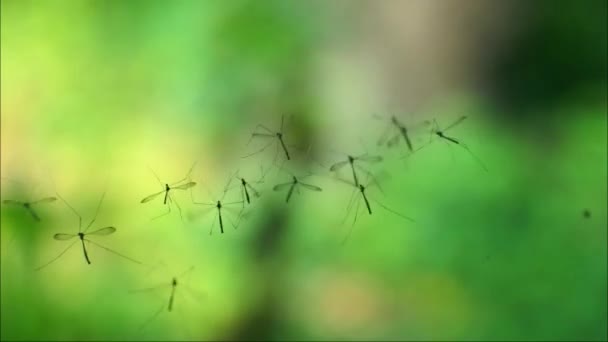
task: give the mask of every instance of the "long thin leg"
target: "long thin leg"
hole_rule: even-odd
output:
[[[412,222],[416,222],[415,220],[396,211],[388,207],[377,200],[373,199],[372,199],[375,203],[379,205],[386,210],[402,218]]]
[[[150,323],[164,310],[165,306],[165,304],[162,304],[159,309],[158,311],[157,311],[148,319],[138,328],[138,332],[139,332],[143,331],[146,326]]]
[[[75,240],[66,248],[58,255],[50,261],[43,265],[36,268],[35,271],[38,271],[46,267],[51,264],[55,261],[57,260],[68,251],[71,247],[79,241],[77,240]]]
[[[82,228],[82,218],[74,208],[65,201],[65,199],[58,194],[60,193],[56,193],[57,197],[59,197],[72,211],[78,218],[79,220],[79,232],[81,232]]]
[[[83,239],[90,243],[109,252],[121,257],[125,259],[138,264],[143,265],[141,262],[136,260],[117,252],[98,243],[88,239]]]
[[[160,185],[164,187],[164,185],[158,176],[150,166],[149,165],[147,166],[149,170],[154,176],[156,178]]]
[[[182,223],[184,222],[182,214],[182,211],[180,206],[176,200],[171,197],[169,198],[170,202],[169,205],[170,207],[171,203],[175,203],[176,206],[178,210],[179,216],[180,214],[180,219],[182,222]]]
[[[165,206],[167,207],[167,211],[163,214],[153,217],[151,220],[155,220],[165,216],[171,213],[171,206],[169,205]]]
[[[342,242],[342,245],[344,245],[349,239],[352,234],[352,232],[354,229],[355,224],[357,219],[360,202],[359,200],[358,200],[356,205],[354,218],[352,223],[350,227],[349,228],[347,235],[344,238]]]
[[[192,173],[193,169],[194,169],[198,162],[199,161],[195,161],[192,165],[185,177],[181,179],[180,180],[170,184],[168,185],[172,186],[176,185],[185,181],[192,178],[190,178],[190,177]]]
[[[489,172],[489,171],[486,166],[481,160],[481,159],[476,156],[468,147],[468,146],[463,143],[460,143],[459,146],[460,146],[469,152],[469,153],[484,170],[484,171]]]
[[[89,224],[84,230],[83,233],[86,233],[88,230],[96,220],[97,217],[102,203],[105,197],[106,193],[104,192],[102,195],[97,207],[93,218]]]
[[[347,207],[346,214],[343,219],[340,225],[343,225],[346,221],[349,215],[356,197],[358,191],[357,189],[353,189]]]
[[[247,158],[262,152],[266,150],[270,145],[276,142],[277,141],[273,140],[277,138],[274,138],[270,140],[270,142],[265,145],[265,146],[258,150],[254,152],[241,157],[242,159]]]

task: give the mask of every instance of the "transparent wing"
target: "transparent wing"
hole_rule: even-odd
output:
[[[393,136],[393,137],[388,140],[386,144],[389,148],[394,146],[398,144],[400,142],[401,134],[402,133],[398,133]]]
[[[356,158],[357,160],[370,163],[375,163],[380,162],[384,159],[383,158],[382,156],[377,156],[371,155],[364,154],[366,155],[362,155]]]
[[[3,200],[2,202],[3,204],[14,205],[24,205],[24,202],[17,201],[15,200]]]
[[[31,204],[48,203],[50,203],[55,201],[58,199],[55,197],[46,197],[30,203]]]
[[[110,227],[105,227],[88,233],[85,235],[101,235],[101,236],[105,235],[109,235],[117,231],[115,227],[109,226]]]
[[[347,160],[339,162],[338,162],[330,166],[330,171],[335,171],[343,167],[349,163],[349,161]]]
[[[321,188],[317,186],[304,183],[299,182],[298,184],[305,188],[309,190],[321,192],[319,191],[323,191],[322,190]]]
[[[171,188],[174,189],[185,190],[194,187],[196,184],[196,182],[187,182],[189,183],[185,183],[185,184],[173,187]]]
[[[142,199],[140,203],[144,203],[148,202],[152,200],[161,194],[162,194],[166,191],[164,190],[159,192],[158,192],[148,196],[143,199]]]
[[[202,210],[197,211],[193,212],[189,212],[188,216],[187,217],[189,221],[193,221],[202,216],[205,216],[209,213],[214,210],[216,210],[216,207],[209,207]]]
[[[335,180],[336,180],[345,184],[355,187],[358,185],[353,182],[337,176],[334,177],[331,178]]]
[[[156,286],[145,288],[139,289],[129,290],[129,293],[133,294],[137,293],[141,293],[157,291],[158,290],[167,288],[171,287],[171,284],[167,283],[163,283],[165,284],[160,284]]]
[[[77,234],[68,234],[58,233],[53,236],[53,238],[56,240],[62,241],[71,239],[77,236]]]
[[[390,135],[391,131],[394,129],[394,125],[392,123],[388,123],[382,134],[378,140],[377,142],[377,146],[381,146],[385,144]]]

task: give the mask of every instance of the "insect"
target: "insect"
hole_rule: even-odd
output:
[[[222,197],[215,202],[199,202],[195,201],[191,191],[191,198],[193,204],[199,205],[207,207],[201,212],[196,215],[197,216],[204,215],[217,208],[218,220],[221,234],[225,233],[224,232],[224,222],[222,214],[222,210],[231,214],[237,217],[237,225],[232,220],[228,219],[235,230],[236,229],[242,213],[242,208],[240,211],[235,208],[230,206],[239,204],[243,207],[243,201],[224,202],[224,198],[228,192],[228,187],[233,178],[230,178],[224,190]],[[212,235],[213,229],[215,225],[215,220],[210,229],[210,235]]]
[[[289,189],[286,196],[286,203],[288,203],[294,191],[297,190],[300,194],[299,187],[312,191],[320,192],[323,190],[319,187],[314,185],[308,184],[302,182],[294,175],[292,175],[292,181],[280,184],[275,185],[273,188],[274,191],[281,191],[285,189]],[[302,177],[303,179],[311,175],[309,175]]]
[[[431,131],[431,139],[433,135],[434,135],[445,141],[459,146],[466,150],[477,162],[487,173],[488,171],[487,167],[484,164],[470,149],[470,148],[461,141],[453,137],[445,135],[446,131],[458,125],[467,119],[467,116],[462,116],[451,124],[446,127],[441,129],[435,119],[433,121],[433,127]]]
[[[243,206],[245,205],[245,201],[247,204],[251,204],[251,196],[258,198],[261,196],[259,191],[249,182],[243,177],[239,177],[239,171],[238,169],[232,177],[239,180],[239,184]],[[259,184],[264,182],[265,175],[263,168],[261,168],[261,178],[253,183]]]
[[[382,146],[384,145],[389,148],[393,147],[399,144],[402,139],[405,143],[409,152],[411,153],[415,152],[413,144],[413,140],[411,135],[412,131],[417,129],[423,126],[427,126],[428,122],[424,122],[412,125],[406,125],[399,120],[395,115],[394,115],[389,118],[389,122],[384,134],[380,138],[377,143],[378,146]]]
[[[191,181],[187,181],[196,163],[191,167],[191,168],[187,175],[181,180],[171,184],[165,183],[164,184],[152,169],[150,170],[158,181],[160,185],[164,188],[163,190],[152,194],[142,199],[139,203],[146,203],[152,201],[163,193],[163,205],[167,205],[169,203],[167,212],[153,218],[156,219],[164,216],[170,214],[171,210],[171,203],[175,203],[175,204],[178,209],[181,218],[183,219],[181,211],[181,208],[176,200],[171,197],[172,190],[186,190],[191,188],[195,186],[196,182]]]
[[[382,191],[378,182],[374,177],[368,177],[366,185],[362,184],[357,185],[352,182],[339,178],[335,178],[338,180],[353,187],[354,187],[347,208],[347,212],[343,221],[345,223],[354,205],[355,207],[355,212],[353,221],[348,233],[343,241],[344,244],[351,235],[354,225],[357,220],[361,201],[362,199],[369,215],[373,214],[371,202],[373,202],[387,211],[410,222],[415,222],[415,220],[389,207],[377,200],[369,196],[368,192],[367,192],[370,187],[375,186]]]
[[[45,264],[35,269],[40,270],[51,264],[65,254],[69,250],[80,240],[85,260],[90,265],[91,263],[85,242],[89,243],[132,262],[139,264],[142,263],[115,251],[96,242],[86,237],[97,236],[106,236],[115,233],[117,229],[112,226],[105,227],[89,232],[88,231],[96,220],[102,203],[105,196],[105,192],[101,198],[96,210],[95,215],[89,224],[82,230],[82,218],[74,208],[70,205],[59,195],[57,195],[71,210],[78,218],[79,224],[78,233],[72,234],[58,233],[54,234],[53,238],[58,241],[68,241],[77,238],[66,248],[58,255]]]
[[[163,312],[167,312],[170,313],[174,311],[181,313],[180,310],[175,310],[175,301],[178,296],[179,295],[184,302],[187,298],[181,295],[182,290],[189,294],[189,296],[200,302],[204,296],[191,288],[188,284],[190,276],[196,267],[193,266],[178,275],[171,277],[170,281],[156,286],[129,291],[129,293],[148,293],[163,290],[168,290],[169,297],[168,298],[151,317],[144,322],[138,330],[142,330],[159,315]]]
[[[57,198],[55,197],[47,197],[31,202],[23,202],[15,200],[3,200],[3,204],[7,205],[11,205],[23,207],[26,211],[28,211],[33,218],[37,221],[40,221],[40,218],[33,208],[32,206],[35,205],[48,203],[55,202]]]
[[[3,200],[2,203],[6,205],[18,207],[22,208],[28,212],[34,220],[40,222],[41,220],[37,212],[33,209],[37,206],[41,204],[46,204],[51,203],[56,201],[58,199],[55,197],[46,197],[33,201],[20,201],[11,199]],[[21,184],[21,182],[10,180],[11,179],[1,178],[9,181],[14,183]]]
[[[377,163],[382,161],[384,159],[380,156],[371,156],[366,153],[358,156],[347,155],[347,159],[336,163],[330,166],[330,171],[337,171],[347,165],[350,165],[352,172],[353,178],[355,185],[359,186],[359,179],[357,175],[356,168],[365,173],[369,175],[369,172],[357,165],[359,162],[372,163]]]
[[[262,138],[266,139],[270,141],[259,150],[242,157],[246,158],[259,153],[265,150],[273,144],[277,144],[277,153],[275,153],[275,161],[278,153],[278,146],[280,146],[284,153],[286,160],[290,160],[291,158],[290,154],[284,139],[284,114],[281,117],[281,123],[279,131],[274,131],[263,125],[259,124],[257,125],[255,130],[252,134],[248,144],[255,138]]]

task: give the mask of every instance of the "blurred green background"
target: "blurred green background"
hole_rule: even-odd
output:
[[[1,1],[1,148],[2,200],[34,200],[59,193],[89,222],[103,192],[107,193],[94,227],[117,226],[117,233],[91,239],[145,264],[139,266],[89,244],[92,265],[86,265],[79,244],[46,268],[34,272],[70,244],[53,240],[53,233],[77,233],[78,219],[61,200],[36,207],[42,221],[36,222],[22,207],[1,206],[1,340],[243,340],[260,339],[521,340],[607,340],[607,1],[438,1],[239,1]],[[161,189],[150,168],[166,183],[183,178],[195,160],[193,196],[198,200],[215,201],[233,171],[257,180],[260,165],[269,173],[259,188],[263,196],[250,207],[237,228],[209,235],[214,213],[192,221],[189,214],[199,212],[186,191],[174,195],[184,214],[183,221],[174,206],[170,215],[151,221],[165,210],[160,199],[140,205],[143,197]],[[383,154],[384,162],[373,171],[391,175],[382,182],[383,193],[371,188],[369,196],[417,221],[411,224],[372,202],[373,216],[360,209],[351,237],[342,245],[355,213],[343,224],[351,189],[332,178],[327,166],[345,157],[338,152]],[[428,145],[429,131],[413,132],[420,150],[404,159],[404,145],[389,150],[376,145],[385,125],[373,117],[397,115],[406,123],[436,118],[443,126],[465,114],[469,118],[449,133],[468,145],[490,170],[486,173],[465,150],[436,141]],[[278,130],[282,114],[289,118],[284,135],[293,147],[294,159],[283,165],[298,174],[313,173],[306,181],[324,188],[319,194],[302,190],[286,206],[283,193],[272,191],[273,185],[289,181],[289,175],[272,165],[274,149],[242,159],[261,145],[246,143],[258,123]],[[192,267],[188,277],[180,278],[173,311],[159,310],[167,305],[171,287],[147,292],[132,292],[164,283]],[[239,200],[237,189],[225,199]]]

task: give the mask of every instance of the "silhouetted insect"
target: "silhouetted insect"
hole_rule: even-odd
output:
[[[54,197],[46,197],[44,198],[30,202],[24,202],[13,200],[5,200],[4,199],[3,204],[7,205],[11,205],[18,206],[23,208],[30,213],[30,214],[36,221],[40,221],[40,219],[36,212],[34,210],[32,206],[35,205],[54,202],[57,199]]]
[[[174,311],[175,307],[175,300],[180,292],[177,291],[178,287],[188,293],[193,298],[200,302],[203,296],[188,286],[189,276],[194,269],[194,266],[180,274],[171,278],[170,282],[147,288],[128,291],[131,293],[144,293],[153,292],[161,290],[170,290],[168,301],[162,304],[158,310],[148,319],[143,323],[139,329],[141,331],[161,313],[165,310],[170,313]],[[184,281],[182,280],[187,274],[188,278]],[[182,301],[187,298],[182,297]],[[178,314],[181,311],[177,310]]]
[[[458,125],[468,118],[466,116],[462,116],[454,122],[443,129],[440,129],[439,125],[437,124],[436,120],[433,120],[433,126],[431,134],[436,136],[440,138],[444,141],[452,143],[461,147],[467,151],[478,163],[487,173],[488,170],[484,164],[470,149],[470,148],[461,141],[453,137],[446,136],[445,133],[448,130]]]
[[[255,138],[262,138],[272,140],[259,150],[242,157],[246,158],[259,153],[265,150],[273,144],[277,144],[277,154],[278,152],[278,146],[280,145],[284,153],[287,160],[291,159],[290,153],[284,140],[284,114],[281,117],[281,125],[279,131],[274,131],[261,124],[258,124],[247,145]],[[276,160],[276,153],[275,158]]]
[[[288,203],[294,191],[297,190],[300,194],[299,187],[312,191],[320,192],[323,190],[319,187],[314,185],[304,183],[294,175],[292,173],[292,181],[276,185],[273,188],[274,191],[281,191],[285,189],[289,189],[286,196],[286,203]],[[305,176],[301,178],[304,178],[310,176],[309,174]]]
[[[249,182],[243,177],[239,176],[239,169],[231,176],[239,181],[238,185],[240,189],[241,197],[244,207],[246,201],[247,204],[251,204],[251,197],[259,198],[261,195],[259,191]],[[265,176],[264,170],[261,167],[261,178],[253,183],[260,184],[264,182]],[[228,192],[231,188],[227,189]]]
[[[424,126],[428,126],[428,122],[423,122],[411,125],[407,125],[400,121],[397,117],[393,115],[388,120],[388,125],[385,131],[380,138],[377,143],[378,146],[385,146],[389,148],[393,147],[399,144],[402,139],[405,143],[409,152],[411,153],[415,152],[413,144],[413,139],[411,135],[412,131]]]
[[[82,231],[82,218],[73,207],[68,204],[61,196],[57,195],[71,210],[79,219],[79,224],[78,233],[74,234],[70,234],[58,233],[53,236],[54,239],[60,241],[66,241],[78,238],[74,241],[58,255],[50,261],[35,270],[39,270],[49,265],[57,260],[79,241],[81,242],[83,250],[84,257],[88,265],[91,264],[85,242],[90,243],[109,252],[135,263],[140,264],[142,263],[140,262],[117,252],[87,238],[87,236],[104,236],[112,234],[116,232],[116,228],[112,226],[104,227],[87,233],[88,230],[96,220],[100,207],[105,196],[104,192],[97,207],[94,217],[88,225]]]
[[[174,202],[178,209],[180,216],[182,219],[181,208],[176,200],[171,198],[171,191],[176,190],[186,190],[191,188],[195,186],[197,182],[190,181],[186,182],[188,179],[196,163],[191,167],[191,168],[187,175],[181,180],[171,184],[165,183],[164,184],[152,169],[150,170],[158,181],[160,185],[164,188],[163,190],[150,195],[142,199],[140,203],[146,203],[151,201],[159,196],[159,195],[164,194],[163,205],[167,205],[169,203],[167,212],[153,218],[156,219],[164,216],[170,214],[171,210],[171,203]]]
[[[372,216],[372,209],[370,201],[372,201],[387,211],[395,215],[411,222],[415,222],[415,220],[390,208],[376,199],[370,197],[367,191],[370,187],[375,186],[382,191],[376,179],[371,176],[371,180],[368,179],[367,185],[359,184],[357,185],[350,181],[339,178],[335,178],[355,188],[352,193],[349,202],[346,215],[343,222],[345,222],[349,215],[354,204],[356,202],[354,218],[350,229],[342,243],[346,242],[352,233],[352,229],[357,219],[361,200],[364,201],[368,214]]]
[[[223,202],[228,190],[229,185],[233,178],[230,178],[224,190],[222,197],[214,203],[210,202],[199,202],[195,201],[191,191],[192,203],[197,205],[206,206],[207,208],[200,212],[195,215],[198,216],[204,215],[208,213],[213,210],[217,209],[219,225],[220,225],[220,231],[223,235],[224,231],[224,223],[222,214],[222,210],[234,215],[237,217],[237,224],[230,220],[231,225],[236,229],[238,226],[238,222],[242,213],[242,208],[239,212],[234,208],[229,206],[239,204],[243,207],[243,201]],[[215,224],[215,220],[210,229],[210,235],[211,235]]]
[[[330,166],[330,171],[337,171],[347,165],[350,165],[352,172],[354,183],[359,186],[359,180],[357,174],[356,169],[358,169],[365,173],[369,175],[371,173],[355,164],[357,164],[360,162],[369,163],[377,163],[382,161],[384,159],[380,156],[371,156],[366,153],[358,156],[347,155],[347,159],[336,163]]]
[[[20,207],[27,211],[31,215],[33,219],[39,222],[40,218],[36,211],[34,210],[34,206],[51,203],[56,201],[56,197],[46,197],[33,201],[22,201],[10,199],[4,200],[1,202],[5,205]],[[19,184],[23,184],[23,183],[6,178],[2,177],[2,179],[11,182]],[[29,195],[26,197],[30,197]]]

